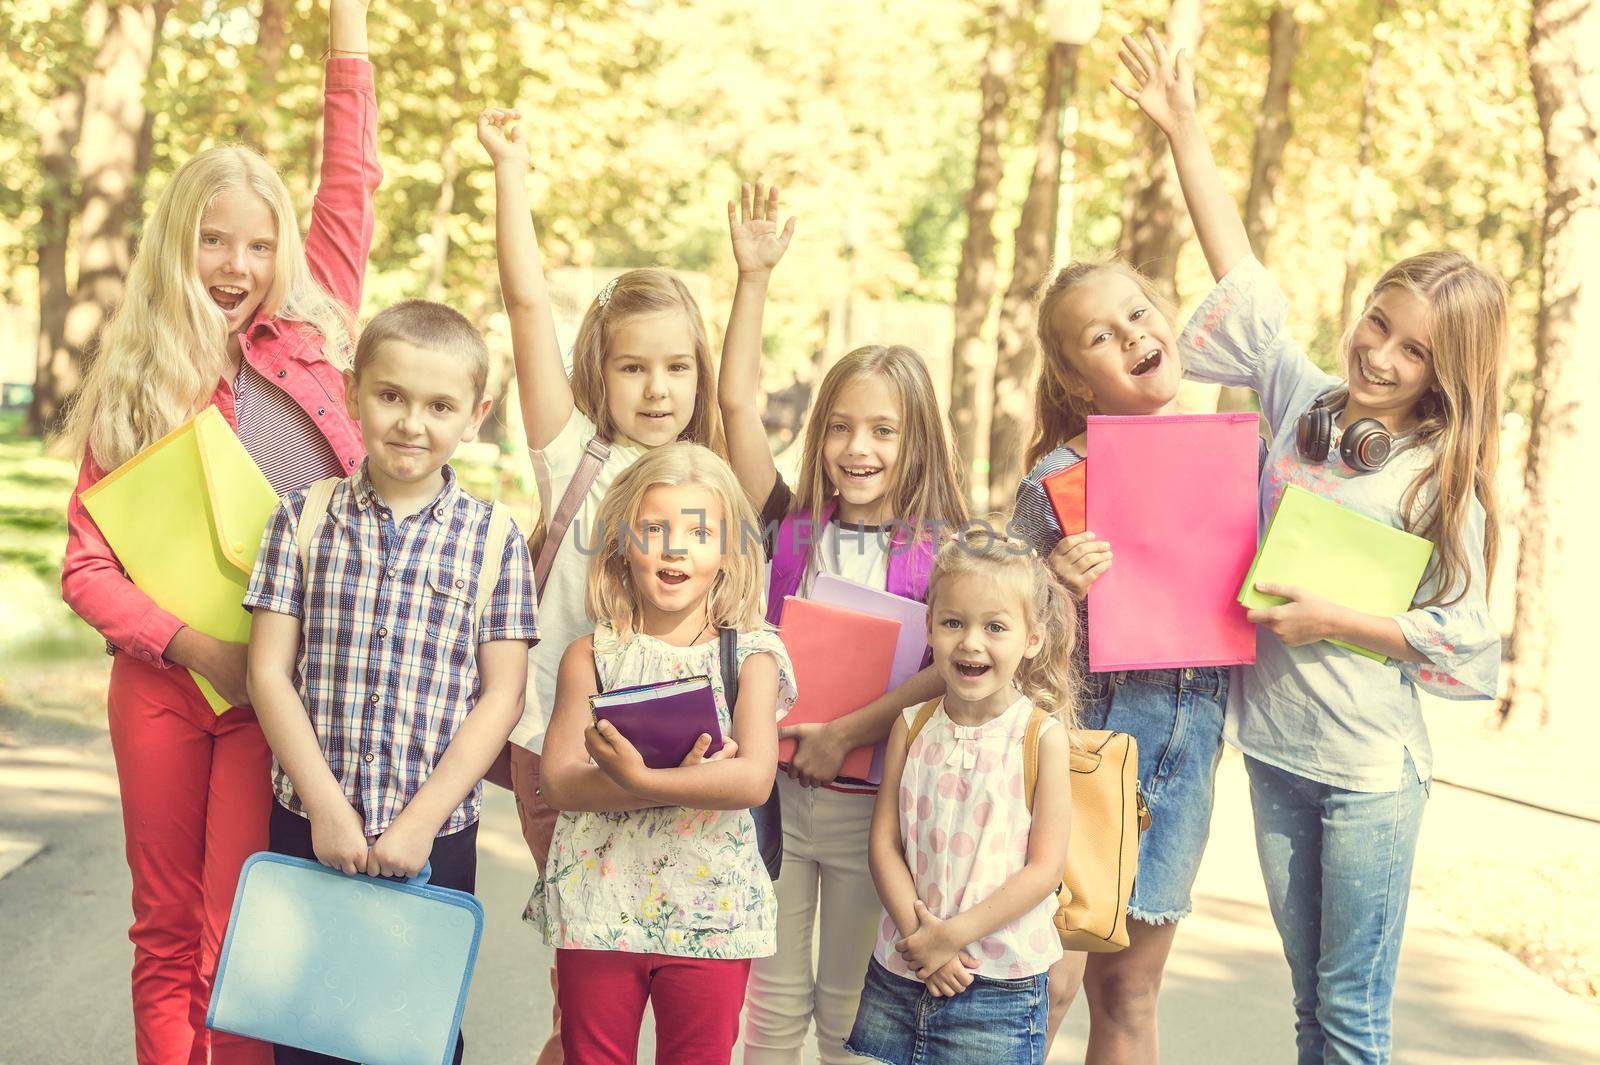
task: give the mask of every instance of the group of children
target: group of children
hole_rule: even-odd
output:
[[[483,777],[509,783],[539,876],[523,916],[555,949],[556,1017],[539,1062],[632,1063],[646,1003],[654,1003],[658,1061],[726,1062],[742,1034],[746,1063],[798,1062],[813,1024],[822,1062],[1040,1062],[1080,985],[1090,1005],[1090,1062],[1154,1062],[1156,994],[1208,833],[1214,772],[1224,735],[1247,755],[1263,871],[1293,977],[1301,1062],[1387,1061],[1389,1001],[1430,758],[1416,693],[1493,694],[1499,642],[1483,601],[1494,552],[1493,463],[1506,302],[1501,282],[1464,257],[1439,252],[1398,263],[1377,284],[1341,350],[1347,382],[1321,372],[1285,332],[1285,298],[1250,250],[1195,116],[1192,72],[1155,37],[1124,41],[1125,92],[1166,134],[1216,287],[1180,334],[1149,281],[1126,263],[1072,263],[1048,280],[1039,310],[1040,375],[1032,470],[1019,487],[1010,533],[940,540],[968,517],[948,431],[925,362],[904,345],[860,347],[832,366],[816,390],[793,486],[778,473],[758,411],[763,301],[795,225],[778,226],[778,191],[747,186],[728,214],[738,281],[718,367],[695,299],[668,270],[630,270],[598,292],[564,368],[526,192],[529,153],[514,110],[484,110],[477,131],[495,170],[498,256],[523,416],[544,518],[529,542],[503,511],[464,492],[448,461],[488,415],[486,346],[471,324],[446,306],[407,300],[354,330],[379,174],[364,2],[332,0],[322,177],[303,250],[281,181],[249,150],[216,148],[185,165],[162,194],[70,426],[84,457],[79,492],[208,403],[218,405],[283,499],[269,522],[246,599],[255,616],[248,652],[186,628],[132,585],[74,494],[63,594],[116,652],[108,703],[134,884],[134,1003],[140,1063],[330,1060],[206,1032],[202,1020],[240,863],[259,848],[312,858],[352,875],[410,876],[430,862],[433,883],[472,891]],[[1088,674],[1082,620],[1086,590],[1114,562],[1091,530],[1064,538],[1042,497],[1041,478],[1085,458],[1086,415],[1170,413],[1182,374],[1256,388],[1274,433],[1259,489],[1263,523],[1290,482],[1435,541],[1436,562],[1413,610],[1389,619],[1358,614],[1293,588],[1262,612],[1255,666]],[[892,692],[827,724],[779,727],[798,687],[773,621],[824,572],[927,603],[930,651],[923,669]],[[1053,921],[1071,828],[1070,735],[1077,724],[1132,733],[1154,822],[1143,841],[1125,951],[1064,955]],[[650,768],[622,734],[590,715],[589,697],[621,686],[709,676],[724,744],[710,756],[706,736],[677,768]],[[1396,440],[1389,464],[1367,472],[1294,430],[1320,414],[1342,429],[1371,418]],[[877,795],[827,789],[848,750],[887,741]],[[782,872],[768,877],[750,810],[773,802],[782,811]],[[176,664],[204,676],[235,705],[218,716]],[[1026,795],[1023,735],[1039,714],[1037,782]],[[1324,642],[1333,637],[1385,651],[1384,664]],[[780,736],[798,743],[787,774],[775,774]]]

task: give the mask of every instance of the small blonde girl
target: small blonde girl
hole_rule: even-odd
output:
[[[727,463],[702,446],[677,442],[654,449],[619,476],[604,499],[597,519],[606,548],[589,562],[587,599],[598,625],[564,651],[542,762],[545,798],[561,811],[543,874],[524,915],[556,949],[563,1051],[574,1061],[632,1061],[645,1004],[655,1003],[657,1054],[662,1061],[727,1061],[734,1044],[751,959],[771,954],[776,944],[776,900],[760,857],[750,808],[767,798],[776,762],[776,722],[794,701],[795,689],[783,644],[763,619],[761,545],[743,541],[755,518]],[[714,760],[691,756],[678,768],[653,770],[610,724],[593,725],[587,700],[602,690],[695,676],[711,677],[722,732],[733,740]],[[738,698],[730,707],[723,687],[718,635],[723,626],[736,630]]]
[[[1069,738],[1076,702],[1071,660],[1077,630],[1067,594],[1027,545],[990,534],[976,534],[946,544],[937,555],[929,589],[929,624],[934,663],[947,688],[937,705],[906,709],[894,726],[872,824],[870,867],[885,910],[847,1049],[875,1060],[910,1065],[936,1046],[938,1059],[1026,1065],[1043,1060],[1046,1046],[1047,972],[1063,955],[1054,920],[1071,827]],[[1032,795],[1025,794],[1025,745],[1033,718],[1040,717],[1037,777]]]

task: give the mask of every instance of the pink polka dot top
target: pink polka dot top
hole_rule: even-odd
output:
[[[921,900],[939,917],[947,919],[983,900],[1024,867],[1032,820],[1024,795],[1024,735],[1034,705],[1023,696],[998,716],[979,726],[959,726],[946,715],[942,702],[908,750],[898,794],[903,851]],[[1053,894],[1016,921],[966,948],[980,962],[979,975],[997,979],[1017,979],[1041,974],[1063,955],[1053,919],[1058,904]],[[901,935],[886,911],[881,919],[874,957],[891,972],[915,980],[894,947]],[[909,727],[919,707],[903,711]],[[1044,729],[1059,727],[1052,719]]]

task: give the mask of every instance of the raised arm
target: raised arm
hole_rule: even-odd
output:
[[[728,321],[719,376],[718,398],[727,440],[730,463],[748,497],[759,508],[771,492],[777,474],[758,404],[763,334],[762,321],[771,272],[788,247],[796,222],[792,216],[780,233],[777,222],[780,189],[742,184],[740,203],[728,202],[729,229],[739,277]]]
[[[573,396],[560,353],[548,289],[531,214],[527,189],[529,156],[519,110],[488,107],[477,119],[477,135],[494,165],[496,193],[496,248],[502,297],[508,314],[518,392],[527,440],[533,450],[543,450],[559,435],[574,410]]]
[[[1130,36],[1123,36],[1120,58],[1132,77],[1133,87],[1115,78],[1112,85],[1135,103],[1168,138],[1181,187],[1200,243],[1215,280],[1220,280],[1251,251],[1239,209],[1225,188],[1207,138],[1197,116],[1192,63],[1185,49],[1171,55],[1155,30],[1147,29],[1143,43]]]
[[[382,178],[376,139],[377,112],[372,69],[368,61],[367,4],[362,0],[333,0],[330,6],[330,51],[325,78],[322,164],[305,245],[307,263],[315,278],[353,314],[358,313],[375,220],[373,196]]]

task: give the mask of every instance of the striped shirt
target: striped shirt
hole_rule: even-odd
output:
[[[1043,484],[1044,479],[1082,461],[1084,456],[1069,446],[1061,445],[1047,453],[1025,477],[1016,490],[1013,517],[1007,532],[1036,549],[1041,559],[1047,559],[1064,536]]]
[[[257,371],[247,360],[241,359],[239,372],[233,384],[238,437],[279,496],[319,480],[344,473],[340,461],[325,437],[299,403]]]
[[[307,574],[302,576],[296,536],[306,492],[289,492],[269,520],[244,605],[293,616],[303,621],[295,682],[327,762],[371,838],[381,834],[401,812],[437,764],[478,697],[479,682],[472,613],[491,507],[462,490],[450,466],[443,467],[445,485],[429,506],[397,523],[371,484],[364,465],[335,488],[326,514],[310,543]],[[477,644],[498,640],[537,641],[532,567],[525,540],[513,524],[507,535],[499,580],[489,599],[475,638]],[[439,830],[442,836],[477,822],[482,786],[476,786]],[[274,762],[276,799],[288,810],[306,816],[286,773]]]

